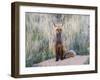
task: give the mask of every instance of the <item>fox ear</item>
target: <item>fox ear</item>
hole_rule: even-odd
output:
[[[61,24],[61,27],[63,27],[63,24]]]
[[[57,27],[55,23],[53,23],[54,27]]]

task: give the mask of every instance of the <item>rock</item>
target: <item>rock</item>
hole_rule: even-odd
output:
[[[73,57],[76,56],[76,52],[73,50],[68,50],[70,51],[66,51],[64,55],[64,59],[67,58]]]

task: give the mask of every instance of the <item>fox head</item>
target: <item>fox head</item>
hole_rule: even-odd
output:
[[[60,24],[54,24],[54,29],[55,33],[62,33],[62,26],[64,25]]]

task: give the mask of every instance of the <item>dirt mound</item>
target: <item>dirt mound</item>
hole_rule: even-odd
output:
[[[87,63],[89,59],[89,56],[82,56],[76,55],[76,56],[64,59],[64,60],[55,61],[55,58],[44,61],[37,64],[32,65],[35,66],[40,67],[43,66],[57,66],[70,65],[81,65],[86,63],[89,64]]]

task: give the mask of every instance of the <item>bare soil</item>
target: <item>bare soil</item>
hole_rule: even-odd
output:
[[[82,56],[76,55],[76,56],[64,59],[64,60],[55,61],[55,58],[44,61],[37,64],[32,65],[35,66],[39,67],[44,66],[57,66],[70,65],[79,65],[86,64],[87,63],[88,65],[87,61],[89,60],[89,56],[85,55],[86,56]]]

